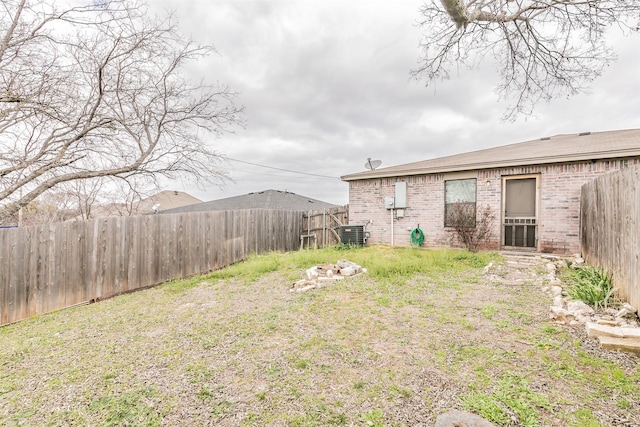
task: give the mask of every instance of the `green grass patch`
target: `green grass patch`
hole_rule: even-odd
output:
[[[601,427],[602,425],[598,419],[589,408],[580,408],[571,414],[569,427]]]
[[[169,408],[164,406],[167,402],[162,402],[161,395],[153,388],[144,388],[116,394],[116,393],[103,396],[91,402],[89,406],[90,410],[100,414],[103,421],[100,425],[107,426],[120,426],[125,425],[150,426],[159,426],[164,414]]]
[[[241,279],[243,284],[250,285],[264,275],[276,271],[280,268],[283,254],[277,252],[273,252],[265,255],[256,255],[250,256],[247,260],[236,263],[230,266],[214,272],[205,277],[209,280],[216,280]]]
[[[486,305],[481,308],[481,314],[486,318],[490,319],[498,312],[498,308],[496,306],[490,305]]]
[[[364,425],[374,427],[385,427],[384,412],[378,409],[374,409],[362,414],[360,417],[360,420]]]
[[[547,396],[532,390],[528,382],[522,376],[506,372],[499,380],[491,392],[475,391],[461,398],[465,408],[478,413],[489,420],[500,425],[504,425],[513,417],[518,420],[518,425],[531,427],[540,425],[540,409],[550,410],[552,406]]]
[[[602,269],[589,266],[580,266],[570,270],[570,277],[568,289],[568,294],[571,298],[582,301],[596,308],[607,308],[608,305],[615,291],[612,284],[612,275]]]

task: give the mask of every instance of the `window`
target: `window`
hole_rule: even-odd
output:
[[[473,228],[476,222],[476,178],[470,179],[462,179],[445,181],[445,227],[454,227],[458,226]]]

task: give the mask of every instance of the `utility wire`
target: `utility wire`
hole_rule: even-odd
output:
[[[250,170],[238,168],[232,166],[229,168],[223,168],[221,169],[227,172],[240,172],[248,174],[256,174],[256,170]],[[281,178],[290,178],[288,175],[280,173],[261,172],[259,176],[271,176]],[[302,176],[298,179],[314,179],[317,178],[312,176],[308,177]],[[334,177],[330,177],[330,179],[335,179]],[[329,179],[329,177],[326,178]]]
[[[265,168],[277,170],[286,172],[299,174],[325,178],[337,179],[339,177],[315,174],[297,171],[286,169],[268,166],[263,165],[249,162],[226,157],[226,159],[232,161],[251,165]]]

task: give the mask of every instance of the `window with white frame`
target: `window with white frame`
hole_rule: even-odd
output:
[[[476,219],[476,178],[458,179],[445,181],[445,227],[467,227],[471,228],[475,227]]]

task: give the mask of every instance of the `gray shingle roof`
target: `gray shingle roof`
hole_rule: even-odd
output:
[[[220,199],[167,210],[160,210],[160,214],[225,210],[260,209],[270,209],[304,211],[328,209],[338,206],[329,203],[296,194],[288,191],[270,190],[255,192],[243,195]]]
[[[559,135],[449,156],[421,161],[395,166],[345,175],[340,178],[345,181],[364,179],[462,171],[506,167],[546,164],[601,159],[623,158],[640,156],[640,129]]]

